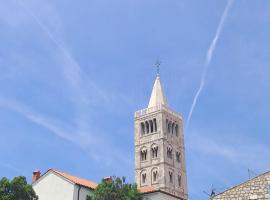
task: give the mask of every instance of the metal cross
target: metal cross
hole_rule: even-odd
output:
[[[157,60],[155,65],[157,69],[157,75],[161,74],[160,73],[160,68],[161,62],[158,60]]]

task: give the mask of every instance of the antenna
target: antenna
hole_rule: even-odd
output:
[[[248,171],[249,181],[252,177],[252,175],[254,176],[258,176],[256,175],[258,174],[250,169],[248,169]]]
[[[207,195],[207,197],[208,195],[211,200],[216,194],[216,187],[215,189],[213,185],[212,184],[209,192],[207,191],[203,191],[203,193]]]

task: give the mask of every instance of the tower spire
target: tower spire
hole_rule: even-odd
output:
[[[155,65],[156,65],[157,69],[157,75],[153,88],[150,99],[148,106],[148,108],[160,105],[164,105],[167,106],[167,102],[164,91],[160,78],[159,69],[160,71],[160,63],[158,60]]]

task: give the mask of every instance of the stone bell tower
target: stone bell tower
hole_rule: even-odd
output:
[[[154,84],[148,108],[135,112],[135,179],[139,188],[152,188],[156,191],[161,191],[167,194],[174,196],[174,199],[182,199],[186,200],[188,198],[187,191],[187,181],[186,174],[185,155],[184,140],[182,116],[178,113],[173,111],[169,106],[166,99],[160,78],[159,73],[158,73]]]

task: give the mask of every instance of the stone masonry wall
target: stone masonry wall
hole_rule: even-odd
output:
[[[263,174],[252,179],[246,182],[232,188],[224,192],[219,194],[212,198],[212,200],[269,200],[270,198],[269,194],[270,176],[270,172],[266,172],[268,173]]]

